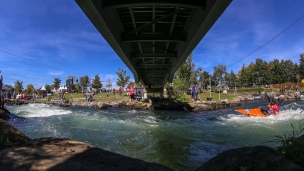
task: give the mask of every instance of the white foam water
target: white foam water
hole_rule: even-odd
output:
[[[18,113],[19,115],[20,116],[29,118],[34,117],[48,117],[56,115],[65,115],[70,114],[73,112],[70,110],[66,110],[69,108],[64,108],[56,106],[51,106],[46,104],[34,103],[30,103],[32,104],[24,105],[20,106],[17,108],[8,107],[8,110],[11,110],[11,113]]]

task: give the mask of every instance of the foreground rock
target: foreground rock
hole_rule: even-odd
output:
[[[85,170],[92,171],[128,171],[132,170],[149,171],[173,171],[169,168],[155,163],[150,163],[140,160],[113,153],[75,140],[54,138],[46,138],[34,139],[27,143],[0,151],[0,170],[13,171],[43,170],[56,171],[66,170],[73,171],[81,171]]]
[[[9,111],[5,110],[7,109],[0,108],[0,119],[5,120],[9,119]]]
[[[0,119],[0,149],[3,149],[9,147],[13,145],[22,143],[30,141],[31,139],[27,136],[14,127],[10,125],[10,124],[5,121]]]
[[[197,169],[196,171],[222,171],[226,170],[229,171],[239,171],[243,170],[252,171],[260,171],[264,170],[275,171],[302,171],[303,169],[301,166],[287,159],[282,155],[278,153],[273,149],[269,147],[263,146],[257,146],[255,147],[243,147],[241,148],[228,150],[223,152],[217,156],[207,162]]]

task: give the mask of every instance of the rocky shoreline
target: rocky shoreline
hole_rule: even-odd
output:
[[[75,106],[94,106],[101,110],[111,107],[120,108],[143,109],[166,110],[177,110],[192,111],[199,112],[203,111],[216,110],[236,106],[240,106],[243,102],[255,100],[257,98],[259,98],[267,100],[267,98],[272,98],[278,101],[295,101],[301,99],[300,92],[295,92],[282,94],[273,92],[267,93],[267,97],[265,91],[260,94],[245,94],[237,96],[234,100],[209,101],[194,101],[190,103],[183,102],[165,101],[160,100],[156,102],[149,101],[145,102],[138,102],[120,101],[96,102],[75,102],[70,105]]]

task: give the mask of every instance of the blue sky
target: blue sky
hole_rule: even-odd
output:
[[[63,85],[69,75],[81,76],[88,75],[92,78],[98,74],[103,82],[110,78],[114,84],[117,79],[116,71],[120,68],[126,69],[133,81],[133,75],[126,66],[97,31],[79,7],[74,0],[10,0],[8,1],[0,1],[0,68],[5,84],[13,85],[16,80],[23,81],[23,87],[31,83],[37,88],[47,84],[53,84],[54,78],[60,78]],[[247,65],[251,62],[255,62],[255,58],[260,58],[268,62],[274,59],[290,59],[294,62],[299,62],[299,55],[304,52],[304,0],[234,0],[193,51],[193,61],[197,67],[201,67],[212,74],[214,66],[221,64],[226,65],[229,73],[232,69],[236,74],[243,64]],[[298,21],[292,27],[286,28],[296,20]],[[275,37],[274,41],[267,42]],[[297,20],[301,15],[302,19]]]

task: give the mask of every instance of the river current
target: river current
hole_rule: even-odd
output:
[[[192,171],[219,153],[229,149],[246,146],[264,145],[274,147],[273,143],[267,142],[275,139],[274,135],[291,135],[293,130],[291,124],[298,130],[299,123],[303,123],[304,115],[304,101],[284,102],[279,102],[281,113],[276,116],[270,116],[266,118],[256,117],[247,117],[236,113],[234,110],[240,108],[266,107],[268,101],[262,100],[257,100],[244,103],[238,107],[232,107],[215,111],[195,112],[172,111],[158,110],[143,110],[111,108],[106,110],[98,110],[93,107],[60,107],[43,104],[31,104],[19,106],[8,106],[7,110],[18,116],[7,121],[31,138],[52,137],[73,139],[88,143],[106,150],[127,156],[136,158],[165,165],[176,170],[185,171],[187,170]]]

